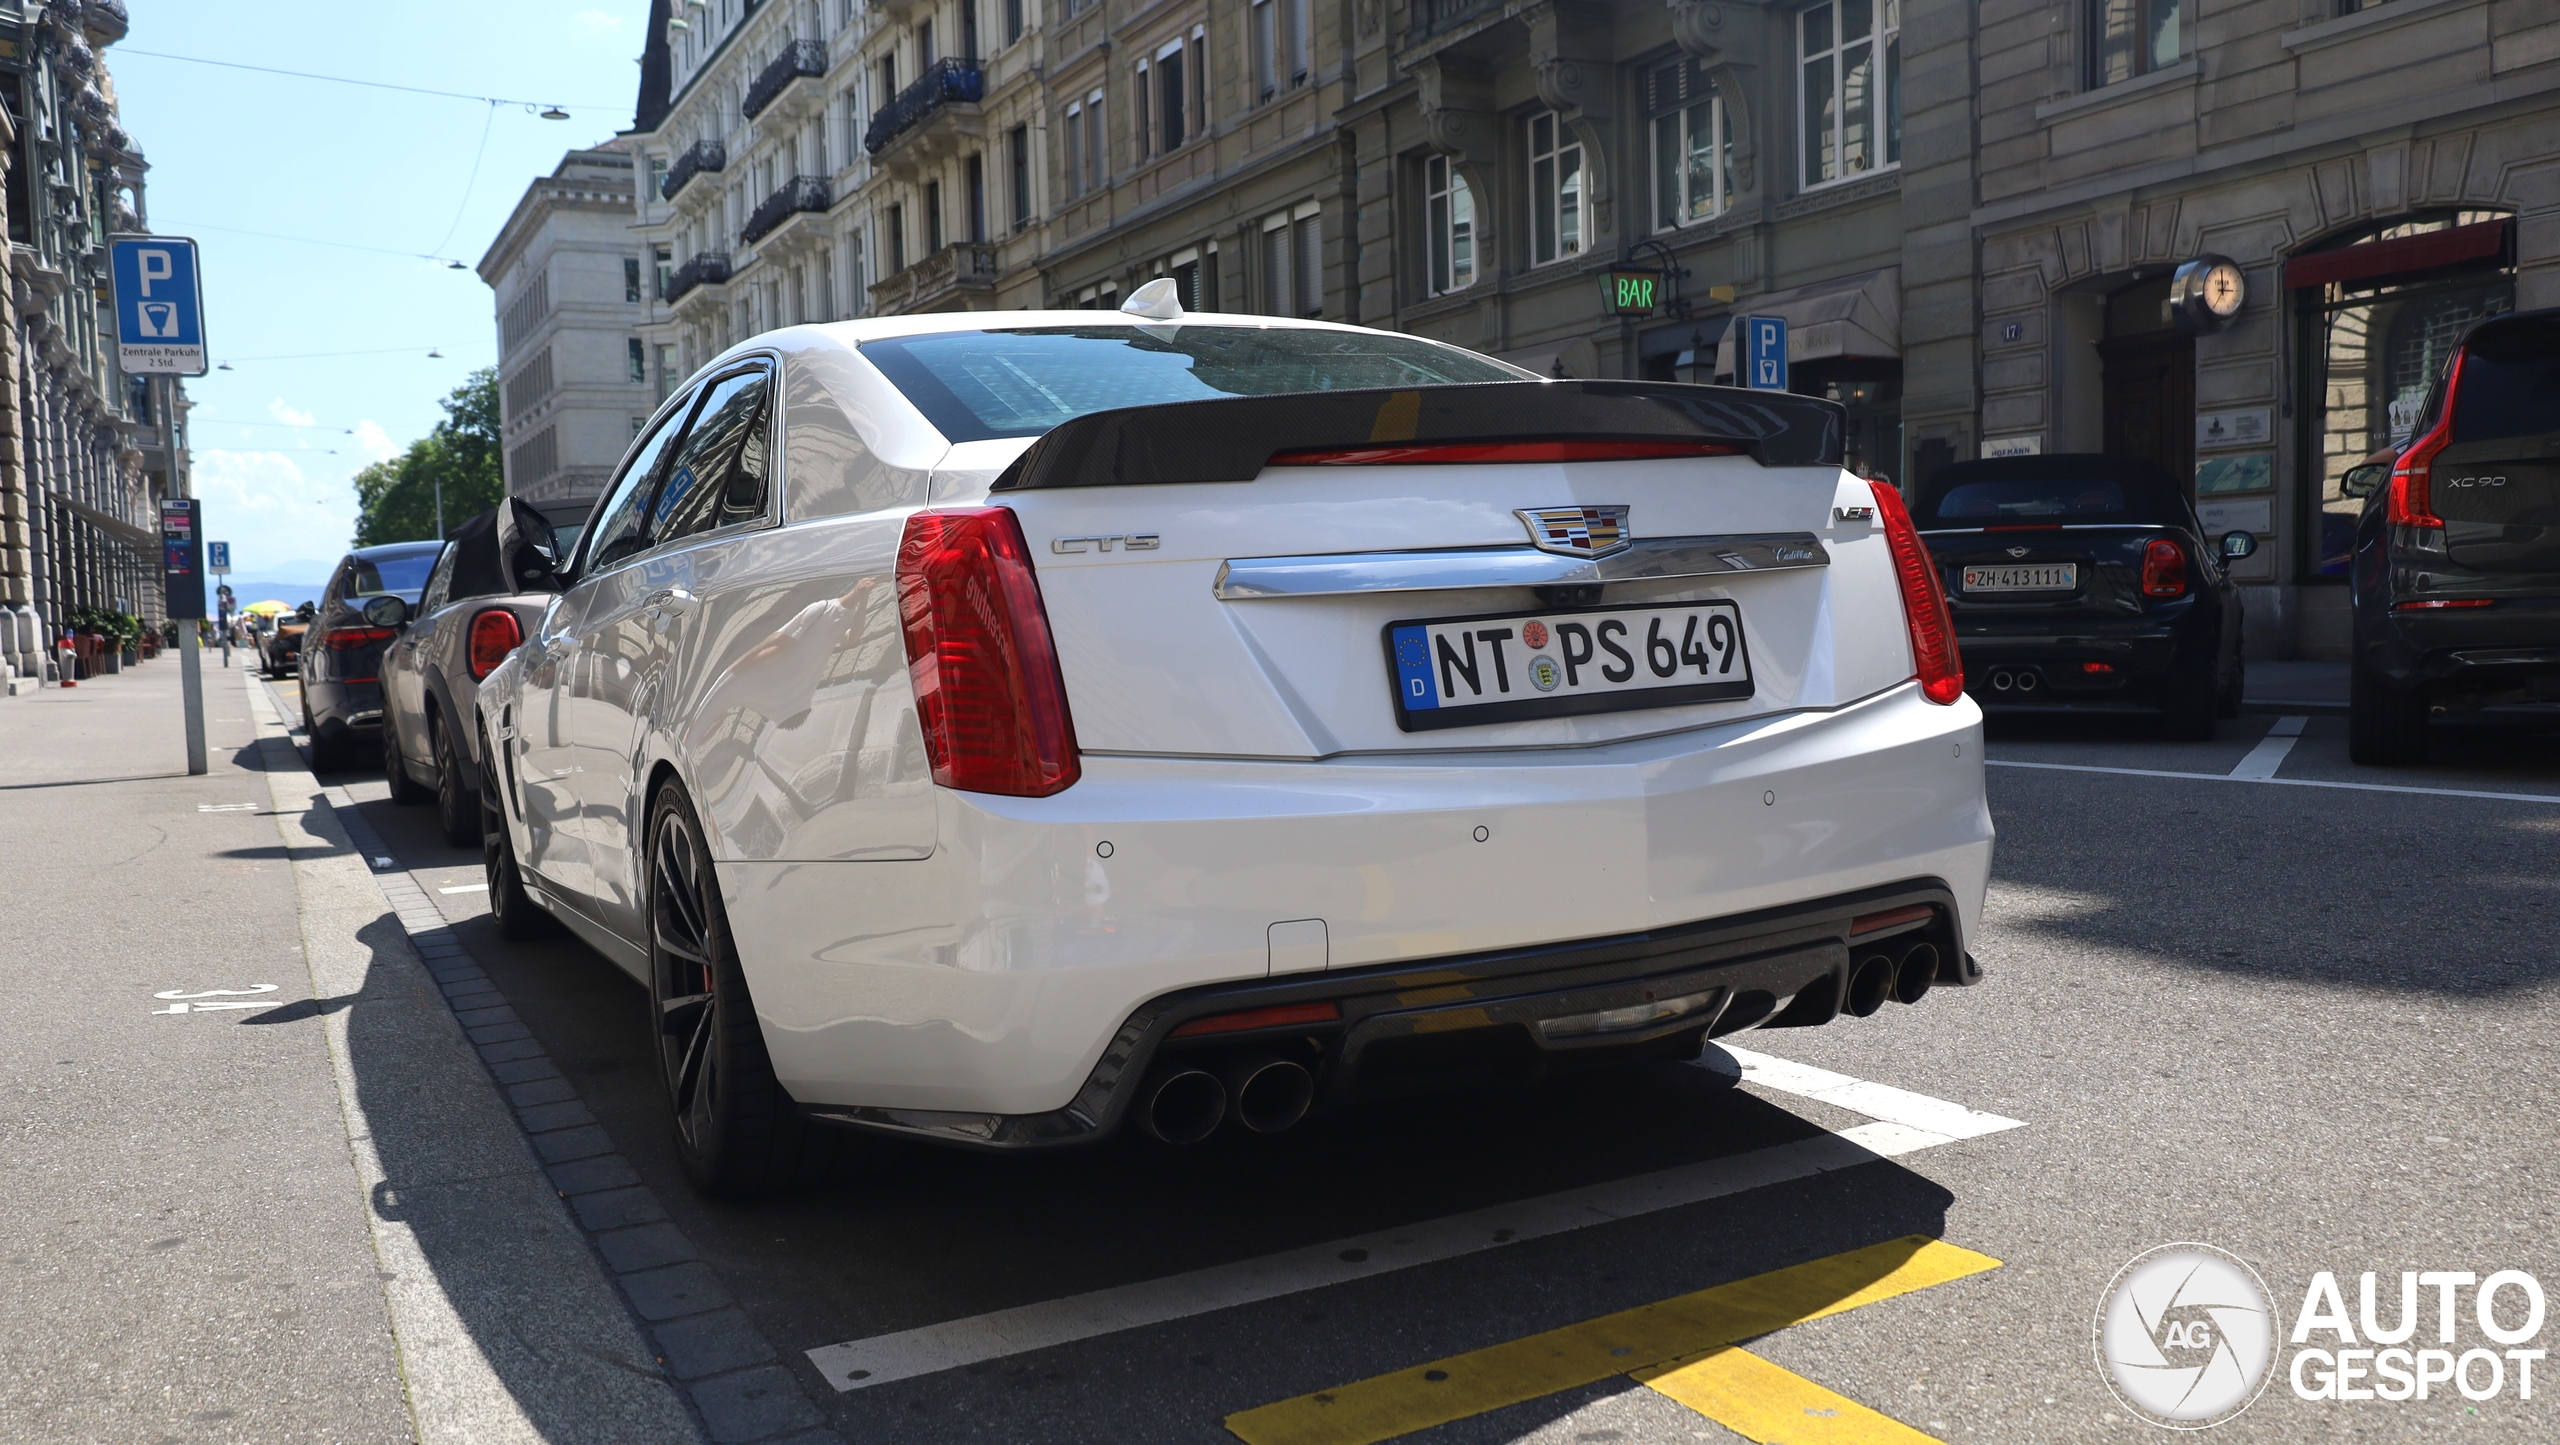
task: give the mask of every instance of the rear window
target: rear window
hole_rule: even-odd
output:
[[[2452,441],[2458,444],[2537,436],[2560,429],[2560,346],[2537,355],[2520,348],[2498,348],[2503,355],[2475,347],[2464,356],[2458,386]]]
[[[1110,409],[1241,396],[1530,379],[1532,374],[1450,347],[1389,333],[1227,325],[1142,327],[1114,325],[939,333],[866,342],[860,349],[947,438],[955,442],[1038,436],[1077,416]]]
[[[349,596],[395,593],[415,605],[441,551],[433,548],[407,554],[355,559]]]
[[[1924,498],[1920,524],[1959,527],[2054,521],[2100,521],[2123,518],[2130,510],[2124,486],[2112,479],[2060,477],[2009,477],[1960,482]]]

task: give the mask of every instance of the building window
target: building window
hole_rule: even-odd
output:
[[[1730,203],[1730,139],[1722,102],[1694,62],[1685,60],[1655,68],[1647,77],[1648,109],[1652,115],[1654,229],[1669,229],[1717,215]]]
[[[942,249],[944,243],[942,193],[939,180],[926,182],[923,188],[923,200],[925,235],[925,252],[930,255]]]
[[[1106,163],[1103,91],[1096,89],[1089,94],[1084,105],[1084,135],[1083,146],[1085,169],[1084,190],[1096,191],[1102,188],[1107,170]]]
[[[1149,155],[1154,136],[1151,114],[1150,74],[1148,62],[1143,59],[1136,64],[1136,80],[1132,97],[1134,116],[1133,141],[1137,159],[1143,160]]]
[[[1164,47],[1158,54],[1156,64],[1163,152],[1169,153],[1180,148],[1186,139],[1186,111],[1189,94],[1185,80],[1186,71],[1182,43],[1177,41]]]
[[[1031,218],[1031,159],[1028,126],[1015,126],[1008,134],[1007,150],[1010,167],[1010,218],[1013,229],[1019,231],[1027,227]]]
[[[888,257],[887,273],[894,274],[906,268],[906,237],[902,204],[894,204],[887,208],[886,222]]]
[[[973,154],[967,159],[965,167],[967,220],[969,240],[974,243],[982,243],[988,240],[984,162],[983,154]]]
[[[624,291],[626,303],[637,303],[642,300],[641,275],[640,261],[636,258],[626,257],[623,261]]]
[[[1535,114],[1528,123],[1529,182],[1532,264],[1543,264],[1579,254],[1582,250],[1581,197],[1581,147],[1553,112]]]
[[[976,0],[960,0],[959,9],[960,20],[961,58],[974,63],[982,54],[978,12]]]
[[[1306,85],[1310,79],[1312,42],[1310,0],[1253,0],[1250,26],[1253,39],[1257,98],[1268,101],[1284,87],[1293,89]]]
[[[1215,310],[1215,294],[1217,286],[1216,251],[1187,250],[1177,253],[1160,268],[1160,274],[1170,275],[1176,281],[1178,302],[1186,312],[1207,312]]]
[[[646,354],[643,341],[634,337],[627,340],[627,381],[636,384],[645,384],[647,380]]]
[[[937,57],[935,46],[935,34],[933,20],[928,17],[919,21],[915,29],[916,42],[919,59],[918,75],[921,76],[932,67]]]
[[[1066,192],[1069,198],[1079,197],[1084,192],[1083,131],[1082,105],[1078,103],[1067,108],[1063,125]]]
[[[658,300],[665,300],[673,269],[672,249],[667,246],[654,247],[655,295]]]
[[[1474,232],[1475,218],[1473,198],[1467,182],[1446,157],[1435,156],[1426,161],[1425,174],[1430,245],[1429,292],[1436,295],[1465,288],[1475,280]]]
[[[1323,312],[1322,240],[1320,213],[1310,204],[1294,216],[1278,215],[1265,220],[1262,234],[1264,307],[1266,314],[1318,318]]]
[[[2088,0],[2089,31],[2094,40],[2089,52],[2088,87],[2094,89],[2149,73],[2175,63],[2180,58],[2185,0]],[[2358,0],[2345,0],[2341,13],[2358,9]]]
[[[1005,36],[1007,46],[1019,41],[1024,31],[1025,15],[1024,0],[1004,0]]]
[[[1808,190],[1898,164],[1900,139],[1898,81],[1900,0],[1828,0],[1798,14],[1802,184]]]
[[[670,344],[660,344],[655,347],[657,381],[656,390],[657,400],[663,401],[671,394],[677,380],[674,347]]]

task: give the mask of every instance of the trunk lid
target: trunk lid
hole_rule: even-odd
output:
[[[2465,341],[2453,393],[2449,443],[2431,459],[2428,491],[2432,508],[2444,523],[2449,557],[2460,566],[2487,573],[2560,573],[2560,424],[2560,318],[2527,315],[2486,322]]]
[[[1439,752],[1585,744],[1846,702],[1894,685],[1912,674],[1902,607],[1867,484],[1831,465],[1766,466],[1743,455],[1450,464],[1273,465],[1251,482],[1186,482],[985,491],[1019,443],[957,446],[934,480],[936,505],[989,500],[1015,509],[1032,549],[1081,747],[1088,752],[1303,759],[1348,752]],[[1644,688],[1647,663],[1689,652],[1665,685],[1694,689],[1627,708],[1593,684],[1587,711],[1552,713],[1575,623],[1592,630],[1620,609],[1627,672]],[[1422,642],[1431,678],[1520,709],[1426,718],[1397,704],[1413,680],[1393,628],[1435,623]],[[1551,543],[1580,527],[1605,542],[1619,515],[1632,546],[1599,559],[1537,550],[1523,513],[1547,512]],[[1466,669],[1427,654],[1497,632]],[[1574,686],[1613,662],[1586,636]],[[1719,668],[1736,652],[1749,671],[1747,693]],[[1649,621],[1661,646],[1645,653]]]

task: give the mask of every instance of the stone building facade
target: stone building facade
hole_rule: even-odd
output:
[[[52,660],[22,643],[58,636],[82,607],[128,611],[156,621],[162,610],[157,533],[157,500],[184,491],[186,449],[181,398],[175,456],[162,448],[154,404],[163,393],[119,372],[115,359],[107,254],[110,233],[144,230],[144,157],[119,122],[114,85],[101,53],[127,33],[122,0],[58,0],[42,8],[0,3],[0,147],[5,147],[5,220],[9,246],[9,284],[0,300],[0,610],[21,621],[0,631],[0,665],[24,676],[50,676]]]
[[[1981,0],[1969,58],[1980,76],[1977,179],[1969,226],[1978,264],[1980,395],[1971,409],[1946,404],[1911,425],[2001,449],[2128,451],[2153,456],[2192,478],[2209,526],[2255,531],[2263,549],[2238,570],[2250,584],[2250,642],[2257,655],[2343,657],[2349,644],[2344,552],[2355,504],[2338,493],[2342,472],[2399,440],[2460,326],[2485,313],[2560,304],[2560,11],[2545,0],[2172,0],[2072,6]],[[2165,321],[2162,308],[2177,267],[2207,255],[2231,258],[2246,277],[2244,307],[2220,330],[2192,336]]]
[[[648,344],[640,333],[658,282],[633,240],[634,160],[620,139],[599,147],[566,153],[552,175],[534,180],[476,268],[494,294],[504,466],[508,491],[573,520],[591,504],[657,399]]]
[[[2104,450],[2153,457],[2190,482],[2211,525],[2258,532],[2248,635],[2258,656],[2333,656],[2344,647],[2337,475],[2385,444],[2460,323],[2487,310],[2560,303],[2560,17],[2545,0],[1150,0],[657,0],[636,148],[649,159],[638,233],[671,280],[649,332],[664,384],[763,326],[871,312],[1109,305],[1151,276],[1176,275],[1192,308],[1315,316],[1429,335],[1567,377],[1733,378],[1739,317],[1786,319],[1791,388],[1842,402],[1858,470],[1909,484],[1952,461],[1992,453]],[[2228,323],[2180,331],[2163,307],[2178,267],[2218,256],[2240,267],[2247,301]],[[1621,266],[1660,273],[1660,306],[1619,315],[1602,285]]]

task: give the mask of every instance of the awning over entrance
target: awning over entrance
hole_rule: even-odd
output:
[[[1733,308],[1737,316],[1779,316],[1787,322],[1789,362],[1794,363],[1840,357],[1899,359],[1900,269],[1895,266],[1738,301]]]
[[[2499,257],[2509,253],[2513,222],[2503,219],[2295,256],[2286,262],[2284,276],[2287,289],[2366,280]]]

